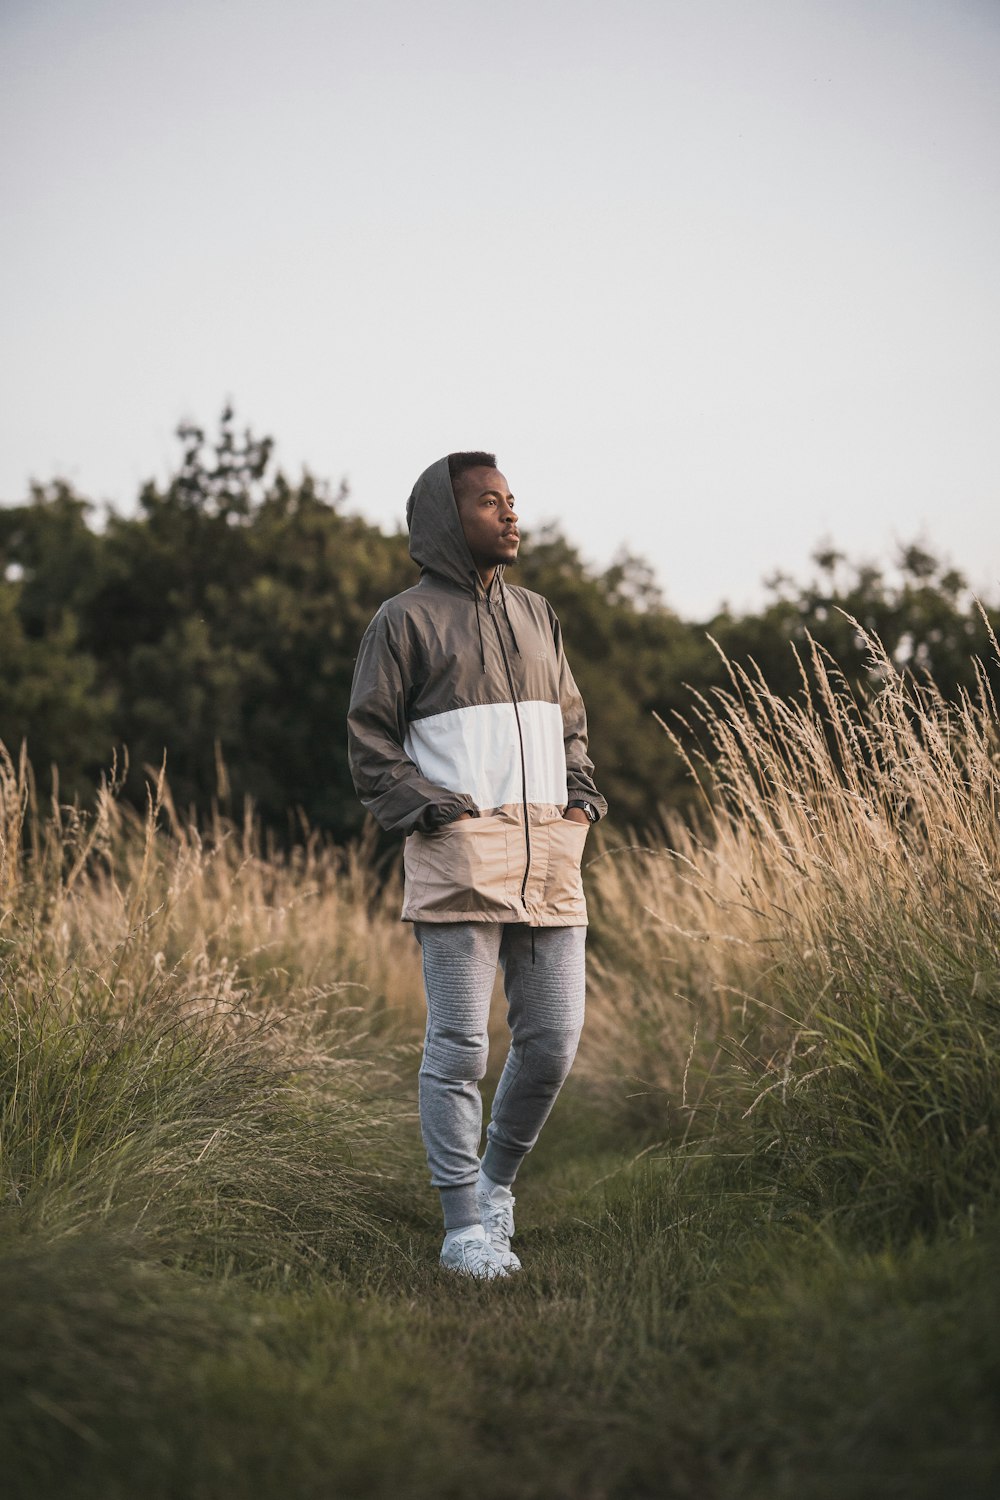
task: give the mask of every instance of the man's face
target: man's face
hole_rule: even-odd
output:
[[[478,467],[466,471],[455,480],[454,491],[463,532],[476,566],[480,571],[492,569],[501,564],[509,565],[516,561],[519,544],[519,535],[513,497],[510,493],[506,479],[497,469]]]

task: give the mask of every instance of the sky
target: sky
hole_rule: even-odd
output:
[[[668,603],[687,619],[760,606],[769,574],[808,578],[812,550],[830,541],[854,559],[888,564],[901,544],[920,538],[992,601],[1000,596],[1000,11],[997,0],[363,0],[0,0],[0,502],[22,503],[30,481],[67,477],[83,495],[128,511],[145,479],[165,480],[181,454],[174,429],[189,418],[212,431],[227,400],[241,425],[275,438],[282,468],[350,482],[350,507],[391,530],[419,471],[451,449],[495,449],[527,530],[554,520],[596,567],[626,547],[652,565]]]

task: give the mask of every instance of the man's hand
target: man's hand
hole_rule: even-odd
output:
[[[589,825],[590,821],[585,811],[580,807],[568,807],[562,816],[566,820]]]

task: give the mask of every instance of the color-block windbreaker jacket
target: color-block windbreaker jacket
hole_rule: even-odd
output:
[[[360,799],[384,829],[405,832],[403,920],[430,922],[485,921],[551,926],[585,925],[587,918],[580,868],[588,827],[561,816],[569,800],[586,800],[603,816],[607,805],[592,781],[584,706],[564,655],[558,619],[545,599],[525,589],[506,586],[499,567],[488,592],[483,589],[462,531],[446,460],[439,460],[419,478],[407,507],[411,555],[422,568],[419,584],[384,603],[365,633],[357,660],[348,722],[350,765]]]

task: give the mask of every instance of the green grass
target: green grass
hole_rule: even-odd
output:
[[[360,1230],[324,1270],[290,1272],[284,1282],[166,1267],[142,1238],[91,1227],[42,1244],[36,1234],[12,1236],[4,1243],[0,1367],[6,1392],[0,1439],[11,1494],[88,1496],[363,1495],[459,1496],[470,1491],[495,1496],[875,1497],[987,1496],[995,1483],[1000,1389],[1000,1232],[994,1219],[968,1234],[874,1251],[820,1225],[777,1217],[774,1201],[743,1191],[733,1161],[653,1153],[588,1186],[589,1163],[611,1170],[614,1152],[574,1156],[571,1141],[594,1133],[587,1100],[570,1095],[553,1148],[524,1179],[518,1241],[527,1271],[510,1284],[459,1284],[434,1266],[439,1230],[401,1197],[399,1217],[386,1234]]]

